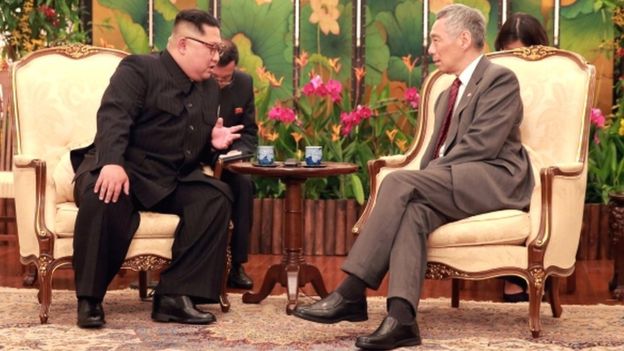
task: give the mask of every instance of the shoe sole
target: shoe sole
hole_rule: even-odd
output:
[[[83,323],[77,322],[77,326],[84,329],[93,329],[103,327],[103,325],[107,322],[103,321],[101,322],[85,322]]]
[[[344,316],[340,318],[336,319],[327,319],[308,315],[299,313],[295,310],[293,311],[293,315],[306,320],[326,324],[332,324],[337,323],[343,321],[356,322],[360,322],[368,320],[368,315],[352,315]]]
[[[210,320],[200,320],[186,319],[182,319],[178,317],[170,315],[158,313],[159,314],[152,314],[152,320],[158,322],[167,323],[172,322],[184,324],[203,324],[201,325],[210,324],[216,322],[216,319]]]
[[[362,343],[355,342],[355,346],[362,349],[377,350],[388,350],[400,347],[407,346],[414,346],[421,345],[423,341],[419,338],[414,339],[410,339],[404,340],[393,345],[382,345]]]

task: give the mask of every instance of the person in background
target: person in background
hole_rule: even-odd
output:
[[[243,125],[241,132],[241,138],[236,140],[228,149],[221,151],[230,153],[234,151],[238,151],[244,154],[254,154],[258,143],[258,128],[255,121],[255,110],[253,86],[253,80],[251,76],[237,69],[239,58],[238,50],[234,43],[229,40],[223,40],[224,49],[219,61],[213,71],[213,76],[220,88],[219,115],[223,120],[226,127],[237,125]],[[234,226],[231,242],[232,264],[232,269],[228,277],[227,283],[230,288],[252,289],[253,281],[246,273],[243,267],[243,263],[247,262],[253,211],[253,183],[250,175],[238,174],[225,170],[221,179],[229,185],[234,197],[232,221]]]
[[[501,28],[495,40],[495,47],[496,51],[507,50],[535,45],[539,45],[548,46],[549,44],[547,35],[545,30],[539,21],[534,17],[525,13],[513,13],[507,20]],[[508,302],[521,302],[530,300],[527,292],[528,286],[525,280],[516,276],[507,276],[502,278],[505,281],[503,295],[503,301]]]
[[[535,45],[549,45],[548,37],[545,30],[539,21],[534,17],[528,14],[519,12],[511,15],[503,25],[500,30],[495,40],[495,48],[497,51],[504,50],[508,50]]]
[[[527,209],[534,184],[527,152],[521,144],[519,127],[523,117],[523,108],[518,80],[511,70],[490,62],[483,54],[485,42],[485,19],[480,12],[464,5],[452,4],[440,10],[430,32],[431,43],[428,50],[438,70],[457,77],[450,87],[440,94],[435,104],[435,118],[433,136],[423,155],[420,170],[400,170],[389,173],[381,183],[374,208],[341,268],[348,275],[334,291],[319,301],[309,305],[298,306],[293,313],[296,317],[320,323],[335,323],[343,320],[362,321],[367,319],[366,288],[377,289],[388,272],[389,276],[387,303],[387,315],[372,334],[357,337],[355,346],[365,349],[390,349],[402,346],[419,345],[421,341],[416,315],[427,264],[427,236],[441,225],[478,214],[503,209]]]
[[[129,55],[121,61],[104,93],[97,115],[97,130],[94,143],[85,148],[71,151],[71,161],[76,172],[74,193],[78,209],[75,227],[73,265],[75,272],[76,295],[78,300],[77,323],[80,328],[99,328],[105,324],[102,302],[108,286],[121,267],[132,239],[139,225],[139,210],[179,215],[180,219],[174,238],[171,263],[162,273],[153,298],[152,319],[156,321],[196,324],[208,324],[217,320],[213,314],[196,309],[192,299],[218,301],[226,260],[227,228],[231,214],[232,193],[226,183],[203,174],[202,163],[215,165],[219,151],[229,148],[240,136],[241,125],[225,127],[217,115],[219,86],[211,77],[222,50],[219,22],[207,12],[194,9],[179,11],[165,51],[148,55]]]

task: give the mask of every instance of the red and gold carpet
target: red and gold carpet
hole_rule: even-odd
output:
[[[106,327],[99,330],[82,330],[75,325],[76,303],[73,291],[54,290],[49,324],[39,324],[36,290],[0,288],[0,350],[7,350],[293,350],[353,350],[356,335],[367,334],[374,330],[385,314],[385,300],[379,297],[369,298],[369,321],[361,323],[342,322],[334,325],[325,325],[303,321],[285,314],[285,296],[273,296],[257,305],[242,304],[240,295],[230,295],[232,306],[230,313],[222,313],[216,304],[203,306],[217,315],[218,323],[207,326],[197,326],[155,323],[150,320],[151,303],[139,301],[137,292],[133,290],[110,291],[104,302],[107,322]],[[624,306],[588,306],[564,305],[562,318],[553,319],[547,304],[542,305],[542,337],[532,339],[527,326],[528,304],[510,304],[462,301],[459,309],[451,309],[449,299],[428,299],[421,302],[418,318],[424,343],[417,350],[624,350]]]

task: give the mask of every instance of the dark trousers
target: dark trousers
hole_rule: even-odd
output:
[[[237,265],[248,261],[248,254],[250,238],[250,234],[253,218],[253,185],[251,176],[233,173],[234,172],[224,171],[220,179],[229,185],[234,197],[234,201],[232,205],[232,222],[234,227],[231,240],[232,264]]]
[[[217,301],[224,271],[227,234],[227,227],[231,212],[231,202],[218,190],[204,183],[180,183],[172,193],[152,208],[144,208],[131,196],[121,195],[117,203],[104,204],[93,191],[94,185],[98,175],[87,172],[76,180],[75,196],[79,209],[75,227],[73,244],[74,248],[73,262],[77,296],[102,299],[108,286],[121,267],[133,236],[139,224],[138,210],[145,210],[179,215],[180,219],[172,248],[172,262],[162,273],[155,293],[162,294],[186,295]]]
[[[389,273],[389,281],[388,298],[399,297],[408,301],[416,312],[425,276],[427,260],[427,235],[434,230],[445,223],[472,215],[456,207],[452,197],[452,184],[450,172],[407,171],[402,170],[390,173],[382,180],[375,206],[342,267],[343,271],[361,278],[370,288],[377,289],[381,283],[386,273]]]

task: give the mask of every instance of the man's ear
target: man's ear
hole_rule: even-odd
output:
[[[171,39],[174,40],[174,47],[176,51],[182,55],[185,55],[188,48],[187,45],[187,40],[183,37],[175,37]]]
[[[470,32],[466,30],[464,30],[459,34],[460,43],[463,49],[465,49],[469,48],[472,44],[472,38]]]

